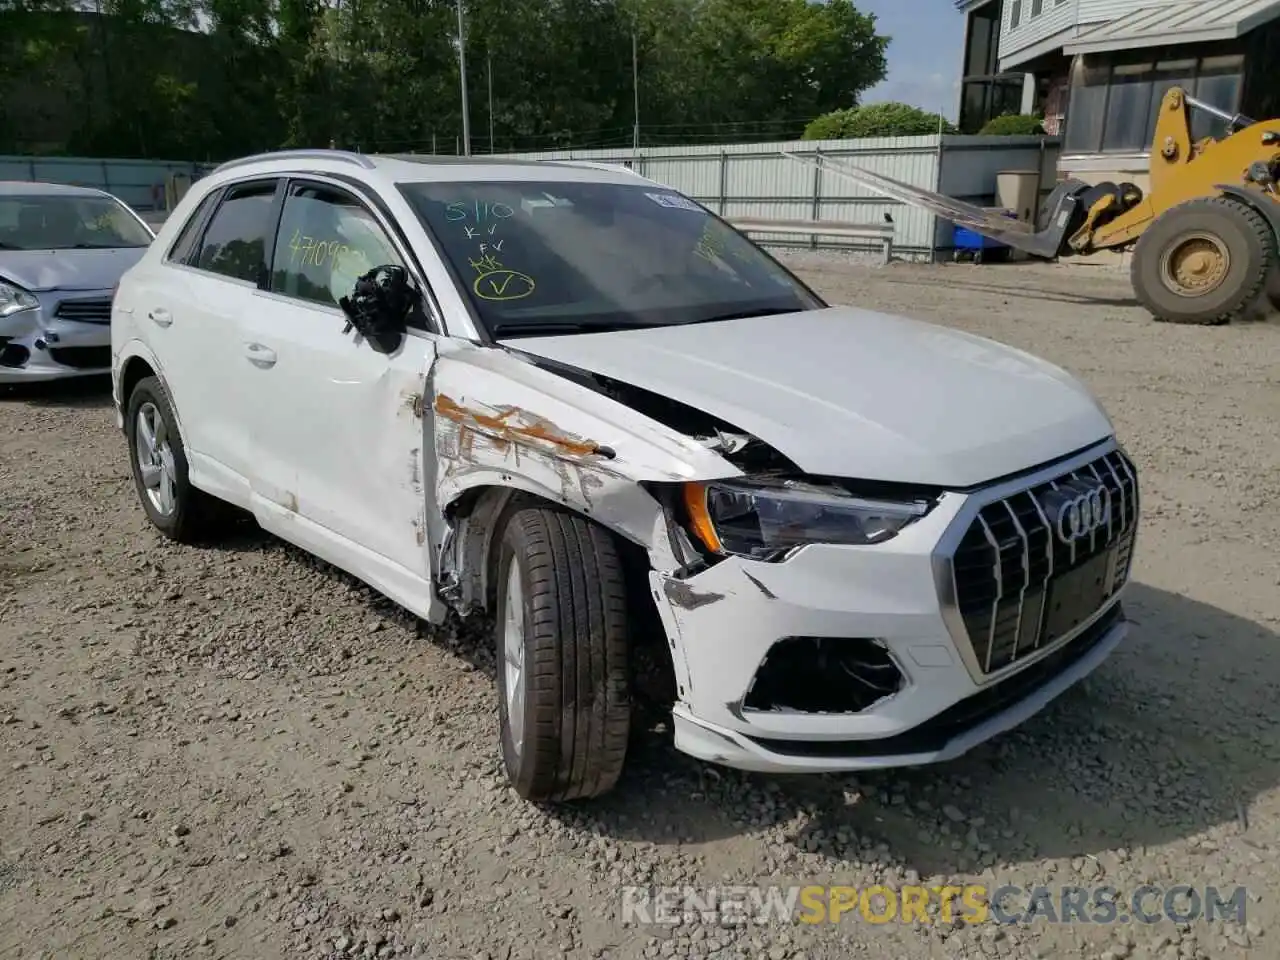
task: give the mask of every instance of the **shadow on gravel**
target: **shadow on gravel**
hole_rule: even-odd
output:
[[[881,842],[923,876],[947,875],[1053,857],[1077,857],[1178,841],[1223,824],[1247,825],[1251,800],[1280,783],[1280,724],[1271,705],[1280,683],[1280,660],[1272,656],[1280,637],[1266,627],[1202,603],[1135,582],[1127,594],[1126,607],[1135,624],[1127,643],[1091,677],[1026,724],[948,764],[851,776],[763,777],[703,766],[676,754],[659,734],[639,733],[617,791],[592,804],[548,812],[609,835],[661,844],[707,842],[801,820],[786,842],[794,849],[826,856],[830,861],[871,859]]]
[[[771,837],[770,857],[780,871],[795,871],[788,853],[814,853],[837,873],[845,862],[881,859],[885,849],[923,876],[945,876],[1052,858],[1080,857],[1177,842],[1226,824],[1246,831],[1253,798],[1280,784],[1280,717],[1272,706],[1280,681],[1279,636],[1272,629],[1215,607],[1135,582],[1124,600],[1134,627],[1128,640],[1099,670],[1024,725],[947,764],[863,774],[769,777],[710,766],[674,752],[668,715],[641,692],[625,772],[616,790],[598,800],[543,808],[546,815],[578,830],[664,846],[694,846],[733,837],[752,836],[781,826]],[[492,678],[496,669],[489,623],[479,616],[431,627],[419,622],[418,635]],[[304,563],[354,585],[354,579],[264,533],[248,517],[215,548],[247,552],[282,548]],[[370,613],[407,618],[392,602],[365,588]]]
[[[908,279],[885,279],[886,283],[907,285],[917,287],[921,285],[955,287],[970,291],[1008,297],[1085,305],[1119,307],[1136,307],[1140,305],[1134,296],[1113,297],[1068,293],[1038,287],[1033,283],[1024,283],[1017,285],[1005,285],[994,283],[971,282],[966,279],[958,279],[949,274],[935,279],[920,277]]]
[[[105,375],[70,378],[62,381],[53,381],[24,384],[0,385],[0,403],[18,402],[38,407],[91,409],[109,409],[112,405],[110,376]]]

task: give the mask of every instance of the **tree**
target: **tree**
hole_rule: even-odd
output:
[[[861,93],[884,78],[887,68],[885,53],[889,39],[875,34],[875,16],[861,14],[846,0],[818,3],[807,0],[702,0],[691,5],[691,33],[681,46],[684,65],[679,74],[691,87],[687,103],[688,122],[792,121],[856,104]]]
[[[9,108],[0,132],[0,152],[59,151],[101,155],[214,160],[282,146],[343,146],[385,152],[452,148],[461,129],[455,0],[11,0],[0,17],[0,100]],[[887,37],[877,34],[875,17],[859,12],[850,0],[464,0],[473,148],[486,151],[491,122],[498,150],[630,144],[634,125],[633,39],[638,52],[642,133],[644,144],[734,138],[794,138],[815,115],[855,107],[865,91],[884,78]],[[495,94],[491,118],[486,89],[491,67]]]
[[[884,102],[834,112],[818,117],[807,126],[804,132],[804,139],[843,139],[929,135],[955,133],[955,126],[938,114],[927,112],[907,104],[896,102]]]

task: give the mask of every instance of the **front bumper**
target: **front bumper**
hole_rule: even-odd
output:
[[[109,310],[111,290],[99,291],[79,291],[64,296],[41,294],[41,306],[0,319],[0,384],[57,380],[71,377],[107,374],[110,370],[110,333]],[[106,307],[103,315],[97,310],[105,301]],[[76,315],[95,319],[70,319]]]
[[[684,580],[652,573],[652,588],[673,649],[679,700],[673,711],[676,748],[701,759],[753,771],[825,772],[917,765],[950,759],[1027,719],[1105,660],[1128,632],[1120,602],[1137,522],[1136,480],[1132,496],[1126,555],[1111,592],[1070,629],[998,669],[978,662],[952,593],[951,558],[960,539],[981,511],[1017,492],[1097,462],[1099,455],[1116,456],[1113,442],[1041,471],[972,495],[947,494],[931,513],[888,542],[872,547],[808,546],[780,564],[729,558]],[[864,706],[841,708],[752,703],[768,660],[784,638],[822,638],[840,644],[874,644],[897,669],[899,686]],[[805,666],[792,674],[794,685],[818,687],[822,670]]]
[[[1062,648],[1062,668],[1056,672],[1028,670],[1029,676],[1004,700],[977,693],[918,727],[881,740],[838,741],[792,741],[753,737],[699,720],[682,704],[673,709],[676,748],[705,761],[756,772],[840,772],[925,765],[954,759],[986,741],[1023,723],[1098,667],[1128,635],[1128,624],[1118,603],[1106,611],[1112,615]],[[1079,642],[1081,650],[1072,649]]]

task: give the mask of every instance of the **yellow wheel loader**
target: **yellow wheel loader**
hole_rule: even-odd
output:
[[[1258,122],[1217,109],[1174,87],[1165,92],[1155,128],[1147,194],[1133,183],[1090,185],[1074,179],[1059,183],[1041,207],[1035,225],[1015,220],[863,170],[787,153],[791,159],[843,175],[881,193],[925,209],[1038,258],[1050,259],[1132,248],[1131,277],[1137,299],[1160,321],[1189,324],[1223,324],[1242,315],[1257,302],[1280,258],[1280,192],[1280,120]],[[1190,116],[1193,109],[1205,110],[1226,123],[1223,138],[1192,140]]]

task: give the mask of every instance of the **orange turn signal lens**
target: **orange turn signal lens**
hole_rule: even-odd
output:
[[[706,484],[690,482],[683,486],[683,499],[693,532],[707,549],[715,553],[722,553],[722,545],[708,511],[707,502],[707,489]]]

